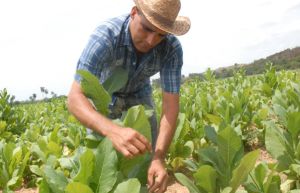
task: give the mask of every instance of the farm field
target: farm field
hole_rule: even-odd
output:
[[[180,109],[176,131],[166,159],[166,166],[172,178],[166,193],[186,192],[197,193],[275,193],[279,192],[290,193],[300,192],[300,145],[299,141],[300,127],[300,78],[297,71],[284,71],[276,72],[270,64],[266,69],[264,74],[255,76],[246,76],[242,70],[235,72],[233,77],[225,79],[216,79],[211,71],[205,72],[205,80],[191,79],[184,82],[181,88]],[[150,158],[149,153],[130,160],[126,159],[114,150],[110,141],[98,135],[87,133],[85,128],[68,112],[65,97],[52,99],[46,102],[40,102],[14,105],[10,95],[3,89],[0,93],[0,190],[6,192],[75,193],[133,193],[146,192],[146,173]],[[127,111],[121,119],[114,120],[117,124],[133,127],[149,138],[150,134],[148,118],[152,111],[140,106],[135,106]],[[161,109],[160,90],[156,88],[153,93],[156,105],[157,114],[160,115]],[[101,112],[108,112],[104,105],[94,100],[97,109]],[[109,99],[110,90],[106,95]],[[88,76],[87,81],[91,80]]]

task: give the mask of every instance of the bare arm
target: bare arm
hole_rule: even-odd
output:
[[[149,191],[152,192],[162,193],[166,190],[167,180],[167,173],[164,167],[164,160],[166,156],[167,151],[172,140],[176,129],[176,122],[179,111],[179,95],[177,94],[163,92],[162,112],[158,137],[155,150],[153,159],[148,171],[148,179]]]
[[[69,94],[68,97],[68,108],[71,113],[84,125],[87,127],[92,129],[98,133],[99,133],[105,136],[108,134],[109,130],[113,130],[118,129],[116,125],[115,125],[108,119],[97,112],[93,107],[89,101],[82,92],[81,89],[80,84],[75,81],[74,81]]]
[[[164,160],[170,144],[173,138],[176,128],[176,123],[179,111],[179,95],[177,94],[173,94],[164,92],[163,94],[162,111],[159,133],[154,154],[154,158],[152,159],[159,159]]]
[[[100,134],[109,138],[112,142],[115,148],[125,156],[128,157],[132,157],[139,154],[145,153],[147,150],[151,151],[151,146],[145,137],[134,130],[130,128],[123,128],[115,124],[109,119],[97,112],[93,107],[89,101],[82,92],[80,84],[74,81],[71,87],[68,97],[68,109],[82,124]]]

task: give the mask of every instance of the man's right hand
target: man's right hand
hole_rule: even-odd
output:
[[[127,127],[126,128],[118,127],[119,128],[115,128],[108,133],[107,132],[107,137],[111,140],[115,149],[121,153],[127,158],[132,158],[135,156],[143,154],[147,152],[147,151],[152,152],[151,144],[149,142],[143,135],[131,128]]]
[[[68,96],[68,109],[81,123],[87,127],[92,129],[96,132],[104,136],[107,136],[112,142],[116,150],[123,154],[126,158],[131,158],[137,155],[145,153],[147,151],[152,151],[151,146],[147,139],[142,135],[133,129],[131,128],[123,128],[117,125],[107,118],[97,112],[83,93],[80,84],[74,80],[70,92]]]

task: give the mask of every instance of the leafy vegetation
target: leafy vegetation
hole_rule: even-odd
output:
[[[213,71],[206,71],[203,80],[197,78],[189,80],[182,85],[180,107],[180,113],[178,117],[177,128],[166,159],[169,172],[175,175],[178,181],[184,185],[192,192],[228,193],[239,192],[260,193],[295,192],[300,190],[299,184],[300,150],[299,140],[300,110],[300,79],[298,71],[283,71],[277,72],[273,65],[268,64],[263,75],[247,76],[244,70],[235,71],[233,77],[225,79],[217,79]],[[114,150],[110,141],[98,135],[87,133],[85,128],[68,112],[66,105],[66,98],[56,98],[43,102],[28,104],[14,104],[13,99],[4,89],[0,94],[0,188],[5,192],[11,192],[21,187],[38,187],[40,193],[63,192],[103,192],[107,193],[146,192],[146,180],[147,168],[151,158],[149,154],[143,155],[131,160],[125,158]],[[91,100],[98,111],[106,114],[110,113],[108,106],[111,94],[122,86],[109,80],[102,85],[91,74],[80,72],[84,91]],[[135,106],[124,112],[122,118],[113,121],[123,126],[135,128],[150,140],[150,127],[148,118],[151,113],[142,106]],[[265,148],[275,161],[274,163],[258,162],[259,148]],[[154,96],[158,116],[161,111],[161,93],[160,89],[154,89]],[[123,80],[119,83],[126,82],[126,72],[119,69],[111,76],[118,76]],[[97,100],[99,96],[107,100]]]

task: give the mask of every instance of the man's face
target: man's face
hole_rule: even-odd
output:
[[[162,41],[168,33],[165,32],[159,29],[154,26],[145,18],[140,11],[138,11],[136,7],[134,7],[131,12],[131,17],[130,30],[132,39],[134,46],[139,52],[144,53],[148,52]]]

